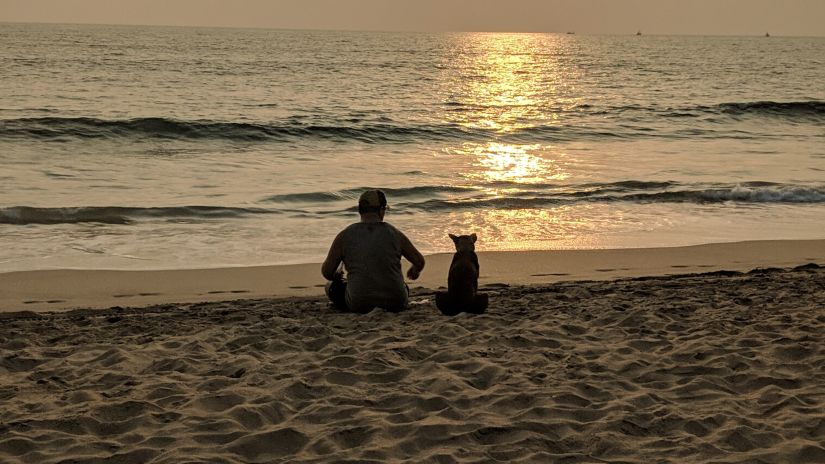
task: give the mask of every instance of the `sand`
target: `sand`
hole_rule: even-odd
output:
[[[49,463],[480,462],[670,462],[825,463],[825,269],[813,264],[792,269],[760,269],[745,273],[732,271],[515,285],[486,281],[492,302],[486,315],[443,317],[434,309],[432,289],[416,289],[410,309],[397,315],[378,310],[366,315],[339,314],[317,295],[54,312],[0,312],[0,463]],[[693,270],[676,266],[706,266],[711,257],[696,256],[695,249],[676,252],[684,261],[655,264],[668,273]],[[495,276],[495,262],[481,258],[482,271]],[[822,264],[821,249],[801,246]],[[525,261],[523,272],[535,273]]]
[[[144,306],[154,304],[219,301],[236,298],[270,298],[274,296],[312,296],[321,294],[323,285],[319,264],[157,271],[65,270],[50,270],[0,273],[0,311],[48,311],[78,308],[108,308],[114,306]],[[791,267],[808,262],[825,263],[825,240],[790,240],[786,241],[755,241],[666,248],[501,252],[480,252],[479,258],[481,265],[480,284],[534,285],[574,280],[610,280],[618,278],[728,270],[744,271],[760,267]],[[420,279],[409,283],[411,287],[435,289],[445,285],[451,254],[427,255],[427,266]]]

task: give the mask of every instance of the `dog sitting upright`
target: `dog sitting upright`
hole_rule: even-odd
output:
[[[444,315],[454,315],[463,311],[478,314],[483,313],[488,303],[488,295],[478,293],[478,287],[479,267],[478,258],[475,252],[475,244],[478,235],[474,234],[457,236],[452,234],[448,234],[454,243],[456,250],[451,263],[448,275],[448,292],[436,292],[436,305]]]

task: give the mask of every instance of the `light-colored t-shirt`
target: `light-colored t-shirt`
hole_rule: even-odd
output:
[[[395,311],[403,309],[407,306],[408,292],[401,270],[401,232],[389,223],[383,222],[370,223],[360,222],[349,226],[342,232],[343,260],[347,272],[346,303],[351,310],[360,312],[367,311],[377,307]]]

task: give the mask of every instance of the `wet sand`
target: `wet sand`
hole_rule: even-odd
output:
[[[239,298],[267,298],[283,296],[314,296],[323,294],[323,280],[320,274],[320,264],[160,271],[65,270],[53,270],[0,273],[0,311],[47,311],[80,308],[106,308],[114,306],[144,306],[154,304],[215,301]],[[481,268],[480,284],[536,285],[573,280],[609,280],[619,278],[729,270],[745,271],[760,267],[791,267],[809,262],[825,263],[825,240],[790,240],[786,241],[755,241],[666,248],[502,252],[479,252]],[[451,254],[427,255],[427,266],[420,279],[409,283],[411,288],[420,287],[434,289],[445,286]]]

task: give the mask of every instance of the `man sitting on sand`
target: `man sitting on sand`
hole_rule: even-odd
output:
[[[406,276],[411,280],[417,279],[425,265],[424,257],[403,233],[390,224],[383,221],[387,206],[386,195],[380,190],[367,190],[360,196],[358,206],[361,222],[352,224],[336,235],[321,269],[323,276],[329,281],[326,286],[326,294],[338,309],[365,314],[376,307],[397,312],[407,307],[409,291],[402,275],[400,257],[406,258],[412,265]],[[339,268],[342,262],[347,272],[347,280]]]

